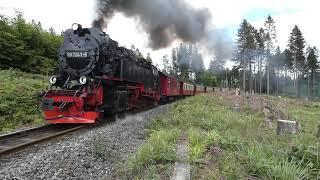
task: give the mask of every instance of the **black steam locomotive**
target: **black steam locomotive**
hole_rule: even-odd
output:
[[[159,77],[158,70],[149,62],[142,58],[137,57],[134,52],[123,47],[119,47],[117,42],[113,40],[105,33],[93,28],[83,28],[78,24],[74,24],[72,29],[66,30],[64,34],[64,41],[59,51],[59,66],[56,74],[50,78],[51,87],[49,91],[45,93],[43,100],[43,108],[45,113],[45,117],[49,122],[56,123],[65,121],[72,122],[80,122],[89,117],[82,115],[88,112],[95,112],[90,122],[95,119],[101,117],[101,114],[111,114],[123,111],[132,106],[138,106],[142,94],[145,98],[156,102],[159,97]],[[72,115],[77,114],[77,116]]]
[[[43,94],[42,103],[44,115],[47,122],[52,124],[63,123],[93,123],[107,115],[120,113],[128,109],[139,108],[151,105],[155,105],[162,100],[173,100],[182,97],[194,95],[198,93],[209,92],[211,88],[191,84],[170,76],[157,70],[152,64],[145,59],[137,57],[132,51],[123,47],[119,47],[117,42],[113,40],[106,34],[94,28],[82,28],[80,24],[75,24],[74,28],[66,30],[64,34],[64,41],[59,52],[59,65],[54,76],[50,77],[51,88]]]

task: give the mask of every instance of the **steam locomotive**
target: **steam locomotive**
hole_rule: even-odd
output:
[[[176,99],[185,96],[190,96],[199,93],[214,90],[209,87],[197,86],[177,79],[161,72],[149,62],[146,59],[137,57],[132,51],[123,47],[119,47],[117,42],[113,40],[105,33],[95,28],[84,28],[79,24],[74,24],[72,29],[69,29],[64,32],[64,40],[59,51],[59,64],[54,74],[49,80],[51,85],[48,91],[44,92],[42,100],[42,108],[45,120],[50,124],[65,123],[93,123],[109,115],[121,113],[129,109],[140,108],[152,105],[156,105],[161,101],[167,101]]]

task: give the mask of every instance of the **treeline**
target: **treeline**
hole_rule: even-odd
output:
[[[280,49],[278,45],[276,25],[272,17],[269,15],[264,23],[264,27],[259,28],[259,29],[251,25],[245,18],[239,27],[237,36],[236,47],[233,60],[236,64],[233,69],[227,72],[226,84],[230,86],[239,87],[244,91],[281,95],[286,95],[304,97],[314,97],[319,96],[319,78],[320,76],[318,59],[319,55],[317,47],[312,46],[308,46],[299,27],[296,24],[289,35],[287,47],[283,50]]]
[[[180,44],[178,48],[173,48],[170,56],[168,55],[163,56],[163,63],[164,67],[162,71],[174,77],[190,82],[207,86],[216,86],[217,84],[216,78],[213,73],[206,69],[203,62],[203,58],[201,54],[197,45],[191,44]]]
[[[61,44],[63,39],[61,35],[57,35],[51,27],[48,32],[42,28],[41,23],[33,20],[30,23],[26,21],[21,12],[17,12],[13,18],[9,18],[3,15],[0,15],[0,69],[5,69],[12,68],[19,69],[23,71],[28,72],[42,74],[46,74],[54,69],[57,62],[58,53],[58,49]]]

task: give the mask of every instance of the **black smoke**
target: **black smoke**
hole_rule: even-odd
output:
[[[101,29],[105,28],[116,12],[120,12],[129,17],[135,18],[147,33],[149,37],[149,46],[155,50],[167,47],[176,39],[180,39],[185,42],[195,43],[198,42],[207,36],[207,28],[209,21],[210,23],[211,16],[208,9],[196,9],[191,6],[184,0],[97,0],[97,6],[98,17],[94,20],[93,25],[95,27]]]

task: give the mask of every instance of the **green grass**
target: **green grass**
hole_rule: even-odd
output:
[[[147,179],[152,179],[157,178],[159,173],[161,172],[163,168],[168,167],[174,163],[176,159],[176,142],[180,135],[180,131],[176,129],[171,129],[163,130],[165,129],[161,129],[150,132],[149,136],[145,143],[141,146],[135,155],[131,158],[130,158],[125,167],[125,169],[122,169],[122,175],[130,179],[133,177],[136,179],[146,178]]]
[[[189,159],[190,163],[194,164],[196,163],[200,163],[204,160],[207,149],[209,149],[211,145],[215,144],[219,144],[221,139],[220,135],[214,130],[207,132],[200,129],[198,129],[190,128],[188,132],[189,148]]]
[[[193,167],[192,175],[194,178],[201,177],[201,172],[212,172],[207,164],[212,155],[209,148],[213,146],[221,148],[221,154],[218,158],[218,173],[209,176],[218,179],[222,177],[229,179],[245,179],[249,177],[259,177],[265,179],[314,179],[319,177],[320,173],[320,151],[319,140],[315,137],[316,127],[320,113],[320,103],[296,104],[291,103],[292,99],[283,99],[289,104],[288,111],[289,115],[302,124],[298,135],[293,135],[277,136],[275,128],[270,130],[264,123],[264,117],[262,113],[251,110],[249,105],[245,105],[244,111],[238,112],[232,111],[228,104],[222,99],[213,95],[200,95],[176,102],[172,104],[172,109],[167,113],[154,119],[149,128],[148,132],[152,132],[146,143],[135,157],[135,161],[131,161],[132,165],[137,164],[141,171],[137,173],[140,177],[147,172],[152,172],[153,177],[157,177],[162,170],[167,172],[174,159],[168,154],[160,154],[163,160],[166,155],[170,160],[160,161],[156,161],[153,159],[159,159],[159,153],[145,153],[158,146],[159,143],[151,137],[154,132],[162,131],[166,131],[174,129],[178,132],[183,132],[187,134],[189,146],[189,161]],[[169,143],[174,149],[175,139]],[[165,168],[158,168],[158,164]],[[277,127],[274,121],[273,127]],[[173,148],[171,153],[175,154]]]
[[[41,91],[43,86],[43,77],[37,75],[27,74],[19,71],[11,70],[1,70],[0,73],[0,131],[9,131],[15,128],[27,125],[34,124],[39,124],[43,123],[42,117],[38,107],[37,93]]]

